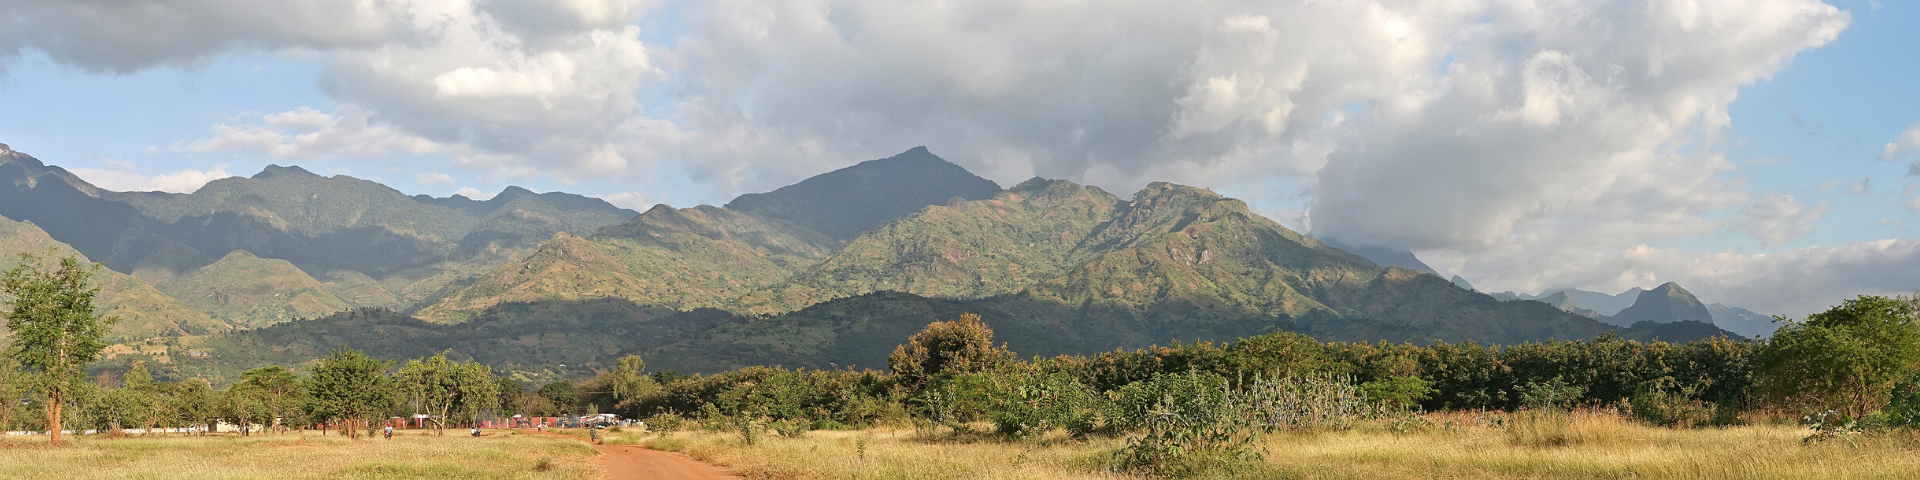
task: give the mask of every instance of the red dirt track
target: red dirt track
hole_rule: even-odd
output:
[[[705,480],[720,479],[740,479],[744,477],[732,475],[722,468],[696,461],[682,454],[652,450],[644,447],[628,445],[593,445],[601,454],[602,470],[606,478],[613,479]],[[585,439],[554,433],[519,428],[521,433],[549,435],[584,441]]]

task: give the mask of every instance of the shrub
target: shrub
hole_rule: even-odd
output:
[[[1433,394],[1432,383],[1414,376],[1400,376],[1363,383],[1359,387],[1364,396],[1391,410],[1408,410],[1417,408],[1425,400]]]
[[[1668,391],[1664,388],[1644,388],[1633,396],[1630,403],[1632,415],[1637,419],[1650,424],[1666,427],[1683,428],[1692,428],[1706,426],[1715,422],[1716,406],[1692,398],[1685,393]]]
[[[1084,436],[1108,425],[1112,408],[1105,399],[1070,376],[1060,372],[1044,373],[1031,370],[996,375],[991,391],[991,418],[1000,434],[1017,437],[1028,437],[1058,428],[1064,429],[1075,436]]]

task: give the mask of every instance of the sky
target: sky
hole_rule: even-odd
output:
[[[1677,281],[1703,299],[1772,314],[1805,315],[1856,295],[1920,291],[1920,76],[1920,4],[1908,2],[1781,0],[1038,1],[794,0],[152,0],[140,2],[0,0],[0,141],[108,189],[189,192],[215,178],[251,175],[270,163],[379,181],[406,193],[487,198],[509,185],[595,196],[628,208],[715,204],[919,146],[1005,186],[1039,175],[1096,185],[1125,197],[1153,180],[1201,186],[1247,201],[1256,211],[1315,237],[1412,251],[1444,275],[1461,275],[1484,291],[1578,288],[1610,292]]]

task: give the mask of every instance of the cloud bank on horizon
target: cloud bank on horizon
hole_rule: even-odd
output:
[[[195,65],[218,56],[267,52],[324,65],[320,87],[336,105],[234,117],[167,148],[294,160],[401,155],[445,155],[457,169],[575,181],[646,178],[671,171],[724,196],[776,187],[819,172],[920,145],[1004,185],[1035,175],[1078,180],[1125,193],[1155,179],[1260,192],[1282,200],[1256,205],[1319,237],[1418,251],[1424,260],[1484,287],[1533,291],[1562,286],[1608,289],[1677,280],[1705,298],[1772,312],[1806,314],[1853,294],[1907,292],[1920,285],[1920,269],[1885,267],[1920,263],[1920,242],[1898,239],[1747,254],[1649,246],[1703,235],[1744,234],[1769,250],[1809,233],[1831,206],[1786,193],[1751,191],[1719,147],[1741,88],[1770,78],[1804,52],[1833,42],[1852,20],[1849,13],[1814,0],[1073,1],[725,0],[686,2],[623,0],[178,0],[131,3],[0,0],[0,63],[35,50],[60,63],[105,75]],[[1881,160],[1908,160],[1920,151],[1920,124],[1887,144]],[[419,181],[452,184],[446,174],[423,170]],[[614,198],[641,203],[660,197],[632,191]]]

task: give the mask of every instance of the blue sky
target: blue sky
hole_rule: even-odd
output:
[[[600,196],[628,208],[715,203],[919,145],[1007,186],[1037,174],[1098,185],[1123,196],[1154,179],[1214,187],[1293,227],[1344,241],[1412,250],[1440,270],[1493,290],[1577,287],[1611,291],[1678,280],[1706,298],[1782,313],[1804,313],[1852,294],[1912,292],[1920,279],[1883,270],[1920,262],[1920,202],[1909,170],[1920,144],[1882,155],[1920,122],[1920,7],[1910,3],[1794,0],[1729,1],[1337,2],[1122,1],[1102,6],[1024,2],[710,2],[417,0],[372,6],[305,0],[273,2],[155,2],[155,10],[17,0],[0,0],[12,15],[0,37],[0,142],[106,186],[184,191],[221,175],[247,176],[272,163],[380,181],[408,194],[489,196],[508,185]]]

